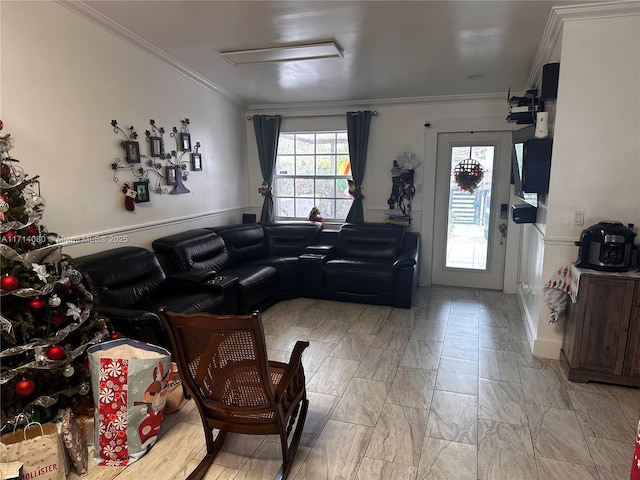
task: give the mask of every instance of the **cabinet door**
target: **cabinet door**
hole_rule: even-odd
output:
[[[580,280],[579,298],[586,302],[584,306],[584,320],[579,359],[580,363],[579,368],[591,371],[621,375],[625,358],[629,323],[635,283],[626,279],[603,278],[592,276],[588,276]]]
[[[624,376],[640,377],[640,305],[635,305],[632,310],[627,345],[627,349],[623,372]],[[640,282],[638,282],[638,291],[640,294]]]

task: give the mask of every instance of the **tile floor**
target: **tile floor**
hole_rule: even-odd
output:
[[[414,306],[411,310],[305,299],[281,302],[263,313],[270,359],[286,361],[297,339],[308,339],[311,343],[304,356],[310,406],[302,442],[289,478],[295,480],[424,480],[628,480],[638,414],[638,390],[601,384],[568,383],[558,361],[532,357],[515,296],[490,291],[434,287],[419,289]],[[200,418],[191,401],[182,410],[165,418],[157,445],[138,462],[126,467],[96,467],[91,459],[87,480],[185,479],[205,453]],[[204,480],[259,480],[272,478],[281,463],[278,438],[231,435]]]

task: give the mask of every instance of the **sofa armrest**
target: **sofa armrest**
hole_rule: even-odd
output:
[[[204,269],[194,269],[190,270],[173,273],[167,276],[167,280],[172,283],[197,283],[195,284],[203,283],[213,278],[218,275],[216,271],[212,270]]]
[[[165,347],[168,345],[164,330],[159,317],[156,313],[146,310],[107,306],[98,306],[98,312],[106,317],[110,320],[114,330],[119,332],[124,336]]]
[[[336,246],[330,245],[310,245],[305,248],[305,254],[309,254],[322,255],[329,256],[336,252],[337,250]]]
[[[392,267],[393,270],[397,270],[401,268],[411,268],[416,266],[417,263],[418,253],[416,248],[405,251],[397,258]]]

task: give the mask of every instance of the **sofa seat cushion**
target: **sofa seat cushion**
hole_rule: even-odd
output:
[[[278,279],[277,270],[271,266],[245,266],[247,265],[230,268],[220,273],[226,276],[234,276],[238,278],[238,288],[239,292],[238,307],[238,313],[248,313],[257,308],[272,304],[277,299]]]
[[[338,258],[327,261],[323,269],[323,282],[326,289],[335,291],[359,294],[380,294],[391,293],[393,289],[393,282],[392,261],[368,258]]]
[[[284,294],[285,297],[289,298],[293,293],[297,292],[298,276],[298,266],[299,260],[298,256],[271,256],[248,263],[248,265],[255,266],[267,266],[274,267],[277,272],[277,278],[278,290],[280,294]],[[279,298],[283,298],[283,295],[279,295]]]

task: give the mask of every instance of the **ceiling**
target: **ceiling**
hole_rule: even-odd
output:
[[[321,102],[350,102],[415,98],[502,94],[507,95],[508,88],[517,93],[524,92],[552,7],[577,2],[536,0],[472,1],[237,1],[103,1],[71,2],[67,6],[237,101],[251,106]],[[218,55],[220,51],[258,48],[335,39],[344,51],[344,57],[241,66],[235,66]]]

